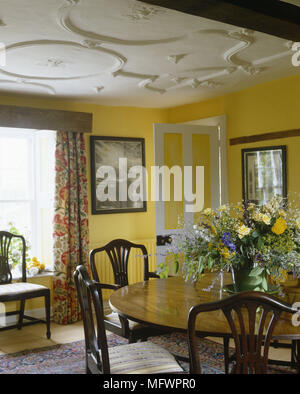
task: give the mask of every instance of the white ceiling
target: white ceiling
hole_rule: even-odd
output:
[[[299,7],[300,5],[300,0],[280,0],[283,2],[289,3],[295,5]]]
[[[0,66],[0,92],[4,92],[70,99],[107,105],[121,105],[151,107],[168,107],[195,102],[249,87],[267,81],[300,73],[300,67],[293,67],[291,60],[293,53],[291,49],[293,43],[261,33],[248,30],[131,0],[0,0],[0,39],[6,46],[6,66]]]

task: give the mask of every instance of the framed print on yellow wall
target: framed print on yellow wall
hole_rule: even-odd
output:
[[[111,137],[101,136],[90,136],[91,165],[92,208],[92,214],[106,214],[117,213],[140,212],[146,211],[147,207],[146,202],[146,184],[145,161],[145,145],[144,138]]]
[[[243,199],[254,203],[258,205],[266,204],[273,196],[278,195],[284,198],[287,198],[286,150],[286,146],[270,146],[268,147],[258,148],[242,149],[242,173],[243,195]]]

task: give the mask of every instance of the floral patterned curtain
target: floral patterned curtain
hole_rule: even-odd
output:
[[[73,323],[81,319],[80,307],[79,306],[75,284],[73,278],[73,273],[78,265],[87,263],[88,259],[88,203],[87,190],[86,161],[84,137],[82,133],[64,132],[57,132],[55,159],[55,163],[56,179],[55,183],[54,224],[54,268],[55,272],[53,285],[54,297],[54,320],[56,323],[65,324]]]

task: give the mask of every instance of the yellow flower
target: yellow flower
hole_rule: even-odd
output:
[[[260,222],[262,222],[266,224],[267,225],[269,225],[271,220],[271,219],[269,215],[256,212],[255,212],[252,217],[255,221]]]
[[[235,254],[235,252],[232,252],[232,253],[228,250],[229,249],[225,247],[220,249],[220,253],[224,258],[228,260],[232,259],[232,258]]]
[[[27,263],[27,268],[29,269],[35,267],[39,269],[39,271],[41,271],[45,270],[45,264],[40,262],[41,261],[38,261],[37,257],[33,257],[29,263]]]
[[[214,226],[212,224],[211,226],[211,230],[213,235],[216,236],[217,234],[217,233]]]
[[[298,230],[300,230],[300,218],[297,218],[295,223]]]
[[[244,225],[240,225],[242,226],[238,227],[237,232],[240,239],[249,234],[250,232],[252,230]]]
[[[234,208],[235,209],[241,212],[243,212],[243,208],[241,206],[237,205],[235,205]]]
[[[278,235],[282,234],[287,228],[286,220],[281,217],[277,219],[271,230],[273,230],[271,231],[277,235]]]
[[[230,258],[230,254],[227,248],[225,247],[221,249],[220,252],[221,254],[224,258],[228,259]]]
[[[221,205],[218,209],[218,211],[222,212],[227,210],[227,206],[225,205]]]
[[[204,215],[209,216],[215,216],[215,212],[210,208],[206,208],[203,212]]]

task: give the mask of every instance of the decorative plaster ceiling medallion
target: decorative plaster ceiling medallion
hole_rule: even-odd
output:
[[[185,36],[178,36],[167,38],[155,40],[134,40],[124,39],[120,37],[116,37],[100,34],[96,32],[84,30],[74,24],[71,17],[71,14],[78,4],[81,4],[81,0],[65,0],[67,3],[60,7],[58,11],[58,15],[57,22],[61,27],[67,31],[71,32],[85,38],[95,40],[103,44],[112,44],[130,46],[141,46],[161,44],[170,43],[175,42],[181,40]],[[139,13],[140,15],[144,14],[144,16],[150,18],[150,14],[153,15],[159,12],[154,13],[154,8],[150,7],[153,11],[149,10],[149,7],[144,7],[143,11]]]
[[[134,21],[141,21],[139,20],[147,21],[151,20],[155,15],[159,14],[163,14],[166,12],[165,10],[156,8],[152,6],[140,5],[135,4],[132,8],[131,13],[125,15],[125,16]]]
[[[6,66],[0,68],[0,73],[11,77],[15,77],[23,79],[47,80],[52,81],[80,79],[98,75],[105,73],[113,73],[122,69],[127,59],[112,50],[102,48],[99,43],[90,41],[84,41],[80,44],[75,42],[65,41],[43,40],[21,42],[7,46],[6,50],[9,54]],[[17,60],[18,56],[23,56],[23,61],[21,65]],[[49,57],[49,53],[55,54],[59,53],[59,56]],[[30,49],[30,56],[26,55]],[[87,69],[84,74],[81,70]],[[22,73],[18,70],[22,67]],[[28,70],[27,74],[23,70]]]
[[[63,68],[70,62],[67,62],[63,60],[55,58],[48,58],[45,62],[39,63],[37,63],[37,65],[45,67],[53,67],[57,68],[58,67],[63,67]]]

